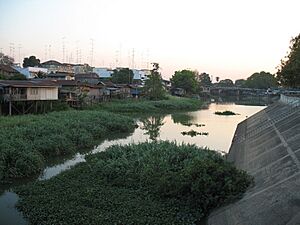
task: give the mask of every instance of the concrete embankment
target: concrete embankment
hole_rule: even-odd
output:
[[[239,124],[236,130],[228,156],[228,160],[233,162],[239,168],[245,170],[255,178],[255,185],[246,192],[242,199],[230,205],[220,208],[211,213],[208,219],[208,225],[300,225],[300,98],[281,96],[280,101],[272,105],[261,111]]]

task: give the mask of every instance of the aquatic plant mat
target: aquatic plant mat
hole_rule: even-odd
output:
[[[132,118],[103,111],[90,111],[86,110],[80,111],[71,110],[69,111],[55,112],[42,115],[30,115],[7,117],[0,117],[0,180],[11,178],[26,177],[40,172],[43,167],[46,160],[54,156],[69,155],[74,154],[81,149],[93,147],[99,139],[104,138],[116,133],[128,133],[134,131],[134,123]]]
[[[77,224],[86,225],[99,224],[103,225],[120,224],[176,224],[180,225],[187,224],[195,224],[212,209],[238,198],[252,182],[252,178],[242,171],[236,169],[219,154],[211,150],[198,148],[194,145],[178,144],[169,142],[153,142],[122,146],[112,146],[105,151],[86,157],[86,162],[78,164],[71,169],[49,180],[39,181],[18,187],[14,190],[19,194],[20,200],[17,206],[29,220],[33,224],[41,224],[45,225],[56,224]]]
[[[240,115],[236,113],[231,111],[225,110],[227,111],[219,112],[221,111],[216,111],[215,114],[218,115],[223,115],[227,116],[234,115]]]

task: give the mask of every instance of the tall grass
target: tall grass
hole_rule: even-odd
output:
[[[195,224],[211,210],[240,196],[247,188],[253,180],[244,172],[236,169],[219,154],[207,149],[202,149],[192,145],[179,144],[167,142],[154,142],[134,145],[120,146],[112,146],[107,151],[88,156],[86,162],[77,165],[73,168],[47,181],[40,181],[17,188],[17,193],[21,196],[18,206],[29,219],[32,224],[100,224],[104,225],[111,224]]]
[[[48,157],[69,154],[81,148],[91,147],[95,144],[95,140],[108,136],[115,132],[128,132],[133,130],[134,126],[132,119],[111,113],[94,111],[66,111],[62,112],[55,112],[44,115],[32,115],[8,117],[0,117],[0,180],[9,177],[19,177],[28,176],[41,170],[44,162]]]

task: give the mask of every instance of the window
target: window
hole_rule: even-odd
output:
[[[38,95],[38,88],[31,88],[30,93],[32,95]]]

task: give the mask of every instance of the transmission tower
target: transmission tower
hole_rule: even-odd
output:
[[[15,47],[14,43],[10,43],[9,46],[10,44],[9,48],[10,46],[10,55],[13,59],[15,55]]]
[[[51,50],[51,44],[49,44],[48,48],[49,46],[48,51],[48,56],[50,60],[52,59]]]
[[[90,61],[91,67],[93,65],[93,61],[94,49],[94,39],[91,38],[90,40],[91,42],[91,46],[90,57]]]
[[[62,40],[62,61],[64,64],[65,60],[65,37],[63,37]]]
[[[132,52],[132,68],[134,69],[135,66],[134,63],[135,49],[133,47]]]
[[[22,46],[20,43],[18,46],[18,51],[19,63],[21,66],[21,50]]]

